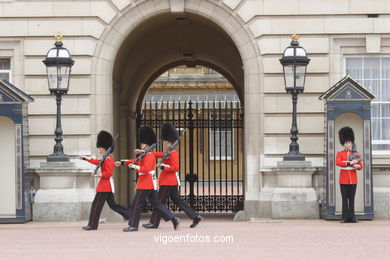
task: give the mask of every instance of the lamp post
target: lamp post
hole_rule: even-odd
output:
[[[288,153],[284,155],[283,160],[286,161],[305,161],[305,156],[299,152],[299,146],[297,142],[298,138],[298,131],[296,119],[296,111],[298,96],[298,94],[303,92],[304,88],[306,72],[306,68],[310,61],[310,60],[307,56],[305,49],[299,45],[298,40],[298,35],[294,33],[292,36],[292,40],[289,46],[285,50],[281,59],[280,58],[280,62],[283,66],[283,72],[286,92],[292,94],[293,113],[292,114],[292,124],[290,132],[291,136],[290,138],[291,142]]]
[[[54,150],[53,154],[49,155],[47,159],[48,162],[69,162],[69,157],[63,153],[63,147],[61,143],[63,139],[62,136],[63,133],[61,123],[61,107],[62,95],[67,94],[69,87],[69,83],[71,68],[74,63],[68,50],[63,47],[62,37],[59,33],[55,37],[55,47],[49,50],[47,54],[46,58],[43,62],[47,68],[48,84],[50,94],[54,94],[56,97],[57,109],[56,126],[55,133],[56,137],[55,139],[56,143],[54,146]]]

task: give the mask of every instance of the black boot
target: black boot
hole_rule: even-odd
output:
[[[123,229],[124,232],[129,232],[138,231],[138,228],[130,226],[128,226],[128,227]]]
[[[173,224],[174,230],[177,230],[180,223],[180,222],[179,218],[175,217],[171,219],[171,220]]]
[[[159,228],[154,225],[155,224],[150,223],[146,223],[148,224],[143,224],[142,226],[148,229],[156,229]]]
[[[94,230],[98,229],[96,228],[94,228],[88,225],[83,227],[81,228],[87,231]]]
[[[203,217],[199,215],[194,219],[193,218],[193,222],[190,226],[190,228],[192,228],[196,227],[201,220],[203,220]]]

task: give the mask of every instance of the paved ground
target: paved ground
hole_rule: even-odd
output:
[[[285,220],[281,221],[261,219],[250,222],[233,222],[232,217],[208,216],[194,229],[189,228],[190,220],[181,215],[181,229],[174,232],[170,223],[162,223],[161,228],[157,230],[147,230],[141,227],[138,232],[128,233],[122,232],[122,228],[126,227],[126,223],[102,223],[97,231],[83,231],[81,228],[86,222],[58,223],[47,223],[32,222],[25,224],[0,224],[0,259],[183,259],[312,259],[390,259],[390,221],[362,221],[357,224],[342,224],[334,221],[312,220]],[[214,239],[225,240],[234,239],[230,242],[213,242]],[[142,219],[141,223],[145,223],[147,219]]]

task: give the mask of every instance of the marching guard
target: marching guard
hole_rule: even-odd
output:
[[[138,229],[142,207],[147,199],[149,200],[156,211],[163,217],[165,221],[171,221],[175,230],[178,228],[179,223],[179,219],[157,199],[157,182],[155,178],[156,158],[153,152],[146,152],[140,161],[137,162],[137,159],[123,160],[120,162],[115,162],[116,167],[124,164],[133,169],[139,174],[138,181],[136,188],[136,191],[133,202],[130,208],[130,214],[128,223],[130,225],[122,230],[125,232],[137,231]],[[139,140],[142,150],[148,150],[148,148],[156,143],[156,136],[152,128],[146,126],[140,128],[138,132]]]
[[[87,231],[92,230],[96,230],[98,227],[100,214],[106,201],[111,209],[120,214],[126,221],[129,217],[129,209],[123,206],[116,203],[113,192],[114,190],[114,185],[112,177],[114,169],[114,160],[111,154],[107,158],[103,158],[104,162],[101,166],[101,173],[92,176],[100,178],[98,185],[96,189],[96,194],[91,207],[89,220],[88,225],[82,228]],[[112,154],[114,147],[114,142],[113,138],[111,134],[105,131],[100,131],[97,137],[97,141],[96,146],[100,154],[103,156],[110,147]],[[85,160],[90,163],[95,165],[99,164],[101,160],[84,157],[80,157],[80,159]]]
[[[355,216],[354,207],[355,199],[355,195],[358,181],[357,174],[357,170],[362,170],[362,163],[359,155],[352,156],[353,159],[351,161],[351,156],[356,151],[353,151],[354,139],[355,141],[353,129],[349,127],[342,127],[339,132],[339,137],[341,145],[343,145],[345,149],[337,153],[336,160],[336,165],[341,167],[339,181],[340,185],[340,189],[342,196],[342,218],[340,222],[343,223],[351,222],[354,223],[358,222]]]
[[[199,215],[183,200],[181,198],[178,190],[180,186],[179,169],[179,156],[175,149],[174,151],[173,143],[179,139],[177,131],[171,124],[166,123],[161,126],[161,139],[163,142],[164,149],[168,150],[164,152],[153,152],[157,159],[163,157],[164,153],[169,153],[168,158],[162,161],[162,163],[158,166],[162,171],[160,174],[158,181],[159,187],[158,198],[161,203],[165,205],[168,197],[182,210],[194,221],[189,227],[194,228],[203,218]],[[158,211],[154,210],[148,224],[143,224],[143,227],[151,229],[152,228],[157,229],[160,222],[161,216]],[[169,148],[172,147],[170,152]]]

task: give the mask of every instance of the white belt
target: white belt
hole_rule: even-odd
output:
[[[344,170],[357,170],[353,167],[342,167],[339,169]]]
[[[154,175],[155,174],[155,170],[151,171],[147,173],[137,173],[140,175],[145,175],[149,174]]]
[[[158,186],[157,184],[157,180],[154,174],[155,174],[155,170],[151,171],[147,173],[139,173],[140,177],[142,175],[148,175],[148,174],[152,175],[152,179],[154,190],[157,190]]]
[[[110,179],[111,190],[112,188],[112,193],[114,193],[115,192],[114,181],[112,177],[110,177],[109,181]]]
[[[176,176],[178,184],[179,187],[181,185],[180,178],[178,172],[176,172]]]

